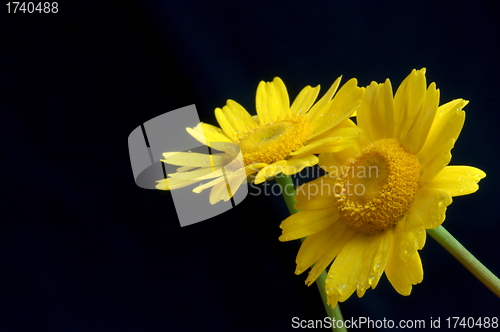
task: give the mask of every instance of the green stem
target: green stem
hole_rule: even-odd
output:
[[[489,289],[500,298],[500,279],[497,277],[470,253],[460,242],[458,242],[444,227],[440,226],[434,229],[428,229],[427,233],[433,238],[451,254],[466,268]]]
[[[294,208],[295,202],[295,191],[293,181],[291,177],[283,174],[279,174],[275,179],[280,186],[282,195],[291,215],[299,211]],[[328,316],[336,321],[343,321],[343,317],[338,303],[333,309],[328,303],[325,285],[326,279],[326,273],[324,270],[315,282],[319,290],[326,311]],[[344,327],[340,328],[336,328],[332,327],[332,331],[343,332],[347,332],[347,329]]]

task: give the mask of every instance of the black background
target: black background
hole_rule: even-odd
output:
[[[470,99],[465,126],[453,152],[452,164],[477,166],[487,173],[476,194],[456,198],[449,208],[444,226],[498,276],[500,255],[497,189],[499,185],[497,158],[500,23],[495,1],[451,1],[275,2],[257,1],[237,3],[144,1],[122,3],[106,1],[60,1],[58,14],[7,14],[6,1],[0,8],[0,87],[2,186],[0,237],[0,331],[292,331],[292,317],[321,320],[325,315],[316,286],[304,287],[305,275],[293,275],[298,243],[279,243],[279,224],[288,214],[281,197],[248,196],[239,206],[212,219],[181,228],[169,192],[140,189],[135,185],[128,154],[127,137],[134,128],[157,115],[195,103],[202,121],[216,124],[213,111],[231,97],[254,113],[255,90],[259,81],[282,77],[293,99],[303,86],[321,84],[323,93],[338,75],[358,78],[360,86],[390,78],[395,89],[412,69],[426,67],[428,83],[435,81],[441,92],[441,104],[456,98]],[[376,290],[369,290],[361,300],[354,295],[341,305],[346,319],[422,319],[441,318],[441,328],[448,316],[475,317],[500,316],[500,301],[430,237],[420,253],[424,264],[424,279],[407,298],[397,294],[383,276]]]

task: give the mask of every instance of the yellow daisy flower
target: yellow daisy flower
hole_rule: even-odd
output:
[[[349,298],[355,290],[360,298],[369,287],[375,288],[383,272],[399,294],[409,295],[413,285],[420,283],[423,278],[422,264],[417,250],[423,249],[426,238],[426,229],[436,228],[444,221],[446,208],[452,201],[452,197],[470,194],[477,190],[479,180],[485,177],[485,173],[479,169],[467,166],[447,166],[451,159],[451,150],[463,126],[465,114],[462,108],[469,102],[458,98],[439,107],[439,92],[433,82],[427,87],[424,69],[418,71],[414,70],[402,83],[394,96],[390,81],[380,84],[373,82],[367,87],[361,105],[357,111],[357,123],[362,132],[350,147],[338,153],[319,155],[319,164],[328,174],[297,188],[295,209],[300,211],[281,222],[282,234],[279,240],[286,241],[307,237],[301,246],[296,261],[297,265],[295,273],[299,274],[312,267],[305,284],[311,285],[331,262],[326,281],[327,300],[333,307]]]
[[[239,103],[229,99],[225,107],[214,110],[220,128],[202,122],[193,128],[186,128],[189,134],[205,145],[224,152],[211,155],[182,152],[169,152],[163,154],[165,163],[181,166],[176,173],[169,174],[169,178],[157,181],[157,189],[170,190],[187,186],[202,180],[214,179],[193,189],[197,193],[211,187],[210,202],[214,204],[221,200],[228,201],[233,193],[226,188],[226,180],[234,192],[246,179],[259,184],[281,173],[292,175],[306,167],[316,165],[319,159],[315,154],[340,151],[352,144],[352,139],[358,135],[359,129],[348,125],[348,119],[359,106],[364,89],[357,86],[357,79],[351,79],[338,90],[341,78],[337,79],[323,97],[314,104],[319,92],[320,87],[306,87],[299,93],[294,102],[290,105],[288,93],[282,80],[277,77],[271,82],[260,82],[256,94],[256,107],[257,115],[251,116]],[[227,164],[241,152],[243,163],[233,163],[228,171]]]

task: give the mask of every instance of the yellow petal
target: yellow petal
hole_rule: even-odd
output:
[[[251,130],[255,128],[256,124],[252,117],[240,104],[235,101],[231,100],[227,100],[226,106],[223,107],[221,111],[223,116],[226,117],[227,121],[237,135],[243,132]]]
[[[290,106],[288,94],[285,86],[282,80],[278,76],[271,82],[267,82],[261,81],[258,86],[256,96],[256,108],[260,123],[270,123],[286,116],[290,113]]]
[[[255,178],[254,183],[257,184],[264,182],[264,181],[275,176],[283,171],[284,167],[286,167],[286,162],[282,160],[267,166],[263,167],[258,173]]]
[[[416,154],[420,152],[428,136],[432,124],[435,118],[438,109],[439,99],[439,91],[436,87],[435,83],[431,83],[424,95],[421,107],[418,111],[413,122],[410,126],[407,133],[402,138],[402,145],[411,152]]]
[[[225,135],[231,139],[233,141],[237,141],[238,137],[237,131],[234,128],[232,124],[238,122],[236,121],[231,121],[234,119],[229,120],[224,114],[224,113],[220,108],[216,108],[215,111],[215,115],[217,120]]]
[[[353,144],[353,139],[348,137],[336,136],[338,137],[333,137],[322,139],[318,141],[314,141],[301,148],[290,154],[291,155],[301,155],[305,153],[319,154],[322,153],[335,153],[344,150]]]
[[[346,225],[343,221],[339,220],[333,223],[329,228],[323,231],[328,231],[331,235],[327,249],[318,259],[311,270],[306,281],[306,285],[311,285],[343,249],[345,246],[352,238],[356,234],[354,230]],[[297,257],[297,270],[302,262],[298,260],[303,258],[299,256],[301,252],[299,250],[299,254]],[[306,239],[307,240],[316,235],[314,234]]]
[[[450,140],[439,147],[439,151],[436,147],[436,151],[434,155],[427,154],[421,158],[420,157],[421,169],[420,182],[425,184],[432,180],[440,171],[450,163],[452,157],[450,152],[453,147],[455,142],[454,140]]]
[[[458,137],[465,121],[465,113],[461,109],[468,103],[462,99],[458,99],[443,105],[438,108],[438,113],[435,118],[426,141],[422,149],[418,154],[419,159],[422,167],[422,173],[421,177],[422,181],[430,181],[445,165],[441,164],[448,158],[450,151]]]
[[[338,77],[329,89],[325,94],[306,114],[307,117],[310,123],[317,121],[317,119],[321,117],[321,113],[325,111],[325,107],[330,101],[337,90],[339,86],[342,77]]]
[[[434,228],[440,225],[444,220],[447,206],[451,204],[452,200],[450,196],[446,191],[439,188],[430,188],[426,186],[416,193],[408,210],[405,215],[396,225],[395,252],[399,255],[401,260],[407,261],[415,255],[418,250],[423,248],[426,240],[426,233],[425,229],[430,228]]]
[[[319,231],[327,227],[339,218],[338,209],[334,207],[333,208],[321,210],[301,211],[291,215],[281,223],[280,227],[283,231],[281,236],[279,238],[280,241],[288,241],[303,238]]]
[[[219,178],[224,181],[214,184],[214,185],[211,191],[209,199],[212,205],[222,200],[227,201],[231,198],[245,181],[246,179],[246,173],[244,169],[239,170],[231,173],[226,173],[226,176]]]
[[[468,166],[447,166],[438,173],[430,183],[425,187],[431,189],[442,189],[448,192],[452,197],[456,196],[467,195],[476,192],[478,189],[478,182],[487,175],[481,170],[477,168]]]
[[[354,138],[357,137],[362,130],[350,119],[345,119],[339,123],[333,128],[325,132],[317,134],[317,133],[310,136],[308,138],[309,141],[314,141],[335,136],[342,136]]]
[[[207,183],[201,184],[193,189],[193,192],[198,194],[205,190],[205,189],[213,187],[221,183],[225,182],[225,180],[223,175],[221,175],[221,176]]]
[[[317,111],[318,113],[315,117],[311,117],[310,120],[314,130],[314,135],[319,135],[333,128],[343,121],[349,118],[360,105],[361,103],[361,99],[364,93],[364,88],[357,87],[357,80],[353,78],[343,85],[332,100],[326,104],[323,108]]]
[[[181,173],[174,173],[168,174],[169,178],[157,181],[158,185],[156,187],[157,189],[168,190],[172,190],[182,188],[198,182],[204,180],[218,177],[222,176],[222,172],[220,167],[213,171],[209,168],[203,168],[187,172]]]
[[[296,98],[291,106],[290,111],[293,114],[303,114],[307,112],[311,107],[316,99],[318,95],[320,90],[320,86],[313,87],[307,86],[303,88]]]
[[[196,139],[203,144],[207,145],[211,142],[232,142],[232,140],[223,133],[221,129],[212,125],[204,123],[199,123],[196,127],[192,128],[186,128],[187,132]]]
[[[325,171],[331,173],[336,173],[339,169],[345,165],[346,161],[356,155],[356,153],[360,152],[361,148],[356,140],[354,140],[353,144],[343,150],[339,151],[335,153],[324,153],[319,155],[318,160],[319,158],[318,165]]]
[[[423,280],[423,270],[421,261],[418,252],[413,255],[408,261],[403,261],[394,249],[390,254],[385,270],[386,276],[392,285],[399,294],[407,296],[411,293],[412,285],[415,285],[419,283]]]
[[[334,245],[338,244],[338,240],[341,239],[347,228],[346,224],[342,222],[335,222],[323,230],[307,237],[302,243],[297,256],[296,261],[297,266],[296,267],[295,274],[300,274],[319,261],[330,249]],[[330,264],[333,258],[328,261],[323,269],[321,269],[321,273],[326,267],[326,265]],[[337,251],[338,254],[343,246],[342,245]]]
[[[317,110],[315,115],[308,118],[314,130],[314,135],[319,135],[331,129],[343,121],[349,118],[360,105],[362,97],[365,89],[358,87],[358,82],[354,77],[345,84],[340,89],[332,100],[327,103],[321,108]]]
[[[393,230],[389,229],[372,235],[360,233],[353,237],[342,250],[332,264],[328,273],[325,285],[328,296],[341,302],[346,300],[356,290],[359,297],[363,296],[367,288],[371,287],[375,288],[384,270],[393,240]]]
[[[394,136],[402,142],[406,140],[406,136],[417,115],[421,108],[424,98],[426,90],[425,68],[417,71],[413,70],[405,79],[398,88],[394,97],[394,129],[395,127]]]
[[[445,219],[446,208],[452,203],[452,199],[450,195],[446,190],[440,189],[428,188],[424,187],[417,192],[408,211],[408,218],[414,218],[418,220],[413,222],[414,224],[421,223],[426,229],[437,228]]]
[[[160,190],[170,190],[168,186],[168,183],[166,179],[164,179],[156,181],[157,183],[155,187]]]
[[[414,210],[420,208],[419,204],[414,204],[413,211],[410,210],[405,217],[398,221],[395,231],[396,236],[395,241],[396,252],[398,253],[403,261],[409,260],[418,250],[423,248],[426,240],[426,234],[424,222],[418,213],[418,211],[414,214]]]
[[[327,197],[323,199],[305,200],[295,203],[294,208],[297,210],[313,210],[326,209],[331,207],[335,204],[334,200],[328,197]]]
[[[383,84],[372,82],[366,89],[361,105],[357,111],[357,122],[359,126],[364,132],[368,139],[371,141],[377,140],[383,138],[388,138],[392,137],[394,130],[394,108],[392,87],[390,80],[387,79]]]
[[[308,155],[297,157],[292,157],[292,158],[285,161],[287,165],[283,168],[282,172],[286,175],[292,175],[297,173],[301,171],[306,167],[309,167],[317,164],[318,160],[318,158],[314,155],[310,154]]]
[[[227,201],[230,199],[230,192],[228,189],[227,183],[225,182],[223,178],[222,177],[222,181],[218,183],[213,186],[209,196],[209,200],[212,205],[213,205],[222,200]]]
[[[163,154],[164,159],[161,159],[162,162],[170,164],[179,166],[200,167],[206,167],[221,166],[226,165],[229,159],[227,155],[223,154],[211,154],[213,155],[190,152],[169,152]]]
[[[334,175],[327,174],[311,181],[300,186],[296,189],[295,198],[297,203],[295,207],[300,210],[305,209],[314,209],[313,204],[318,201],[322,201],[325,200],[331,202],[330,204],[333,205],[336,186],[337,182]],[[300,209],[297,205],[300,204]]]

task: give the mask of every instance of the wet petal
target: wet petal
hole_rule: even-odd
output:
[[[415,285],[419,283],[423,280],[423,270],[421,261],[418,252],[413,255],[408,261],[403,261],[394,249],[390,254],[385,270],[387,278],[398,293],[406,296],[410,294],[412,289],[412,285]]]
[[[258,86],[256,96],[256,108],[260,123],[270,123],[284,117],[290,113],[290,104],[288,94],[285,86],[282,80],[278,76],[271,82],[267,82],[261,81]]]
[[[324,251],[315,263],[306,280],[306,285],[311,285],[343,249],[347,243],[351,240],[355,233],[352,228],[348,227],[343,221],[339,220],[332,224],[328,230],[331,234],[330,241],[326,251]],[[297,269],[299,269],[300,263],[299,258],[302,259],[300,250],[297,259]],[[313,235],[306,239],[306,241],[313,236]],[[301,265],[305,267],[305,264]]]
[[[318,160],[318,159],[314,154],[310,154],[308,155],[297,157],[292,157],[292,158],[285,161],[286,162],[286,166],[284,167],[282,172],[286,175],[292,175],[297,173],[301,171],[306,167],[309,167],[317,164]]]
[[[330,268],[325,285],[328,297],[343,302],[356,290],[359,297],[363,296],[367,288],[371,287],[375,288],[384,270],[393,240],[393,230],[389,229],[372,235],[359,233],[351,239],[338,255]]]
[[[426,187],[430,189],[442,189],[447,191],[452,197],[456,196],[467,195],[476,192],[478,189],[478,182],[487,175],[481,170],[477,168],[468,166],[448,166],[443,168]]]
[[[199,123],[196,127],[192,128],[186,128],[187,132],[196,139],[203,144],[207,145],[211,142],[232,142],[232,140],[222,132],[222,129],[209,124],[203,123]]]
[[[282,234],[279,238],[280,241],[288,241],[303,238],[319,231],[327,227],[339,218],[338,209],[334,207],[322,210],[301,211],[291,215],[282,222],[280,226],[282,230]]]
[[[293,114],[303,114],[307,112],[311,107],[316,99],[318,95],[320,90],[320,86],[313,87],[307,86],[300,91],[299,95],[295,99],[291,107],[290,112]]]

